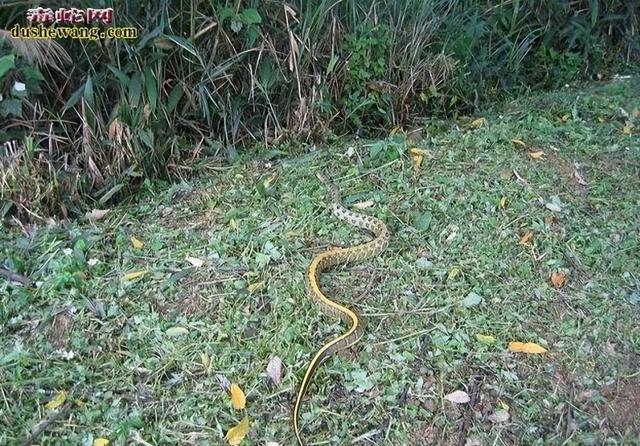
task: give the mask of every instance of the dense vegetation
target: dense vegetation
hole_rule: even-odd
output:
[[[325,139],[346,133],[379,134],[398,126],[422,126],[431,116],[468,113],[488,100],[522,89],[554,87],[579,78],[605,78],[636,63],[640,49],[638,34],[639,1],[597,1],[531,0],[495,2],[478,0],[330,1],[301,2],[104,1],[78,1],[80,7],[114,6],[117,26],[134,26],[140,30],[137,40],[69,41],[22,41],[9,39],[8,30],[17,23],[24,24],[29,1],[11,1],[0,9],[0,79],[0,142],[14,141],[3,149],[0,182],[0,217],[12,214],[38,220],[50,213],[79,215],[93,200],[102,204],[127,194],[145,179],[186,174],[204,156],[223,156],[233,162],[243,144],[259,143],[268,145],[289,140]],[[27,87],[16,90],[16,81]]]

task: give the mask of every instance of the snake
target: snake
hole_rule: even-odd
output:
[[[339,351],[357,344],[364,334],[364,319],[354,310],[337,303],[324,293],[319,284],[319,277],[322,271],[336,265],[351,264],[375,257],[381,254],[388,245],[390,234],[386,224],[380,219],[348,210],[342,204],[339,191],[334,186],[322,173],[315,174],[327,190],[331,198],[330,209],[336,218],[353,226],[368,231],[374,235],[373,240],[354,246],[333,248],[317,254],[310,263],[305,276],[305,284],[306,294],[317,303],[322,312],[330,316],[337,317],[349,326],[347,331],[324,344],[316,353],[308,365],[304,376],[299,386],[293,410],[293,424],[297,441],[300,446],[305,446],[300,430],[299,419],[303,399],[306,394],[315,373],[322,363]]]

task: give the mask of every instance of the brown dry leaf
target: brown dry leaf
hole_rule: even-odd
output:
[[[458,390],[455,391],[445,396],[445,400],[446,399],[451,402],[457,404],[464,404],[469,402],[470,401],[470,397],[466,392]]]
[[[528,154],[530,158],[540,160],[544,159],[544,155],[545,155],[543,151],[537,151],[535,152],[529,152]]]
[[[142,242],[134,236],[131,236],[130,239],[132,246],[136,249],[142,249],[144,245],[143,242]]]
[[[526,143],[519,139],[512,139],[511,142],[513,142],[515,144],[519,145],[523,147],[526,147]]]
[[[500,207],[501,209],[505,209],[507,206],[507,197],[502,197],[500,201]]]
[[[249,420],[248,416],[244,416],[246,417],[238,424],[227,432],[226,437],[225,437],[229,445],[234,446],[239,445],[247,434],[249,430]]]
[[[122,142],[123,126],[117,118],[110,123],[108,131],[108,136],[110,140],[115,141],[119,143]]]
[[[353,204],[353,207],[360,210],[368,208],[372,206],[373,206],[374,202],[371,200],[365,200],[367,201],[358,202]]]
[[[545,223],[548,225],[553,225],[558,223],[558,222],[557,218],[553,215],[552,215],[545,217]]]
[[[267,375],[276,386],[280,384],[282,380],[282,360],[277,356],[272,357],[267,366]]]
[[[63,391],[57,393],[54,398],[43,406],[47,409],[56,409],[63,404],[64,404],[67,398],[67,392]]]
[[[486,119],[482,117],[474,120],[470,123],[470,126],[477,129],[485,125],[487,121],[486,120]]]
[[[551,275],[550,279],[552,283],[556,288],[560,288],[564,286],[566,282],[567,278],[565,273],[559,272],[553,272]]]
[[[247,290],[249,293],[253,293],[260,290],[264,289],[265,285],[265,281],[261,281],[259,282],[251,283],[247,286]]]
[[[130,281],[143,277],[146,273],[146,271],[137,271],[125,274],[122,278],[123,281]]]
[[[232,405],[235,410],[241,410],[245,408],[246,400],[245,394],[242,390],[237,384],[233,383],[230,388],[231,398]]]
[[[509,343],[508,347],[508,351],[516,353],[517,352],[529,354],[542,354],[548,351],[543,347],[538,344],[529,342],[530,343],[524,343],[515,341]]]
[[[528,232],[520,237],[520,243],[526,245],[532,244],[531,243],[533,239],[533,232]]]

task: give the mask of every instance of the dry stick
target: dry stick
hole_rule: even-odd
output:
[[[3,277],[10,281],[18,282],[27,287],[32,288],[35,286],[35,282],[30,279],[17,273],[15,273],[4,268],[0,267],[0,277]]]
[[[49,418],[40,423],[37,428],[25,441],[21,443],[21,446],[29,446],[53,423],[64,414],[69,411],[73,404],[71,401],[68,401],[55,413]]]

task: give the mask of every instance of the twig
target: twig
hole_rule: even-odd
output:
[[[25,286],[29,288],[34,288],[36,283],[29,278],[1,267],[0,268],[0,277],[3,277],[9,281],[18,282]]]
[[[52,424],[59,418],[68,412],[74,403],[68,400],[57,412],[53,414],[47,419],[43,421],[39,424],[37,428],[25,441],[21,443],[21,446],[29,446],[34,443],[37,438]]]

